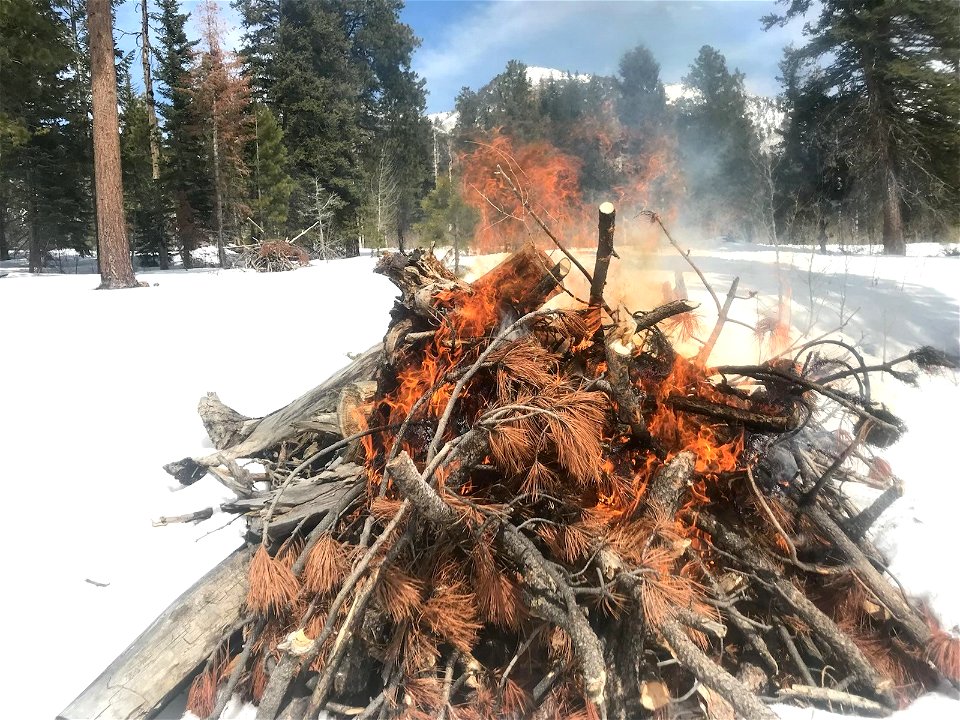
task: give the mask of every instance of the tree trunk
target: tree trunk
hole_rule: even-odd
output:
[[[884,171],[885,179],[885,187],[883,209],[884,220],[883,225],[883,236],[884,254],[891,255],[906,255],[900,199],[899,184],[894,168],[888,157]]]
[[[192,233],[193,229],[192,209],[191,209],[185,191],[177,191],[176,200],[176,222],[177,232],[180,243],[183,269],[193,269],[192,251],[194,246]]]
[[[154,199],[158,198],[161,192],[160,183],[160,161],[159,132],[150,61],[151,48],[149,33],[149,23],[148,0],[141,0],[141,50],[145,97],[148,116],[150,152]],[[170,262],[165,233],[161,228],[159,251],[159,265],[162,270],[169,269]]]
[[[149,138],[151,159],[152,177],[154,181],[159,180],[159,158],[160,154],[158,142],[158,126],[150,63],[151,46],[149,36],[149,20],[147,0],[141,0],[141,51],[146,101],[150,134]]]
[[[215,202],[217,222],[217,244],[219,261],[221,268],[226,268],[226,259],[223,235],[223,206],[221,180],[221,175],[219,165],[219,144],[218,129],[215,117],[213,123],[213,162],[214,182]],[[214,106],[214,116],[217,110]]]
[[[9,248],[6,233],[6,220],[7,214],[6,199],[0,196],[0,261],[9,260]]]
[[[32,172],[28,171],[27,180],[28,194],[29,254],[29,273],[38,273],[42,272],[43,264],[43,255],[40,243],[40,236],[38,228],[38,223],[37,202],[35,190],[32,183]]]
[[[121,171],[114,46],[112,31],[112,10],[110,0],[88,0],[88,25],[91,62],[95,180],[97,195],[98,236],[100,253],[101,289],[137,287],[131,263],[124,213]]]

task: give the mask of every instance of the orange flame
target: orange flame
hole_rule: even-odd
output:
[[[477,210],[481,218],[475,237],[475,247],[481,252],[493,252],[515,248],[522,242],[533,241],[542,245],[545,239],[539,229],[527,228],[528,208],[560,231],[581,204],[580,185],[580,161],[544,141],[515,146],[508,136],[495,131],[487,143],[476,143],[473,150],[461,156],[463,192],[466,202]],[[524,199],[519,199],[511,184]]]

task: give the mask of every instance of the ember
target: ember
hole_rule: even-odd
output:
[[[207,637],[206,661],[191,690],[192,711],[217,718],[233,692],[259,705],[258,717],[316,717],[319,711],[365,718],[629,718],[675,710],[715,717],[772,718],[765,699],[792,700],[863,713],[887,714],[945,678],[958,682],[959,643],[884,576],[884,560],[865,533],[900,490],[891,472],[861,478],[884,491],[873,505],[857,513],[837,483],[861,479],[846,461],[903,430],[894,416],[833,384],[871,369],[823,370],[821,343],[805,346],[798,359],[755,366],[709,367],[709,346],[692,360],[676,354],[658,325],[694,309],[679,299],[645,313],[611,310],[602,296],[613,236],[613,209],[601,208],[601,244],[588,303],[562,308],[544,305],[561,291],[570,262],[555,263],[541,250],[528,245],[471,285],[458,280],[428,252],[385,256],[377,268],[401,289],[384,343],[298,402],[262,420],[245,419],[208,397],[202,413],[219,452],[168,466],[185,483],[211,470],[240,496],[223,509],[247,515],[253,553],[242,554],[243,592],[222,607],[221,630]],[[859,431],[839,448],[815,442],[823,434],[812,419],[820,398],[857,418]],[[899,361],[941,366],[950,360],[918,351]],[[248,474],[235,461],[258,457],[267,469],[262,477]],[[717,338],[727,313],[718,300]],[[256,480],[270,480],[270,490],[256,491]]]

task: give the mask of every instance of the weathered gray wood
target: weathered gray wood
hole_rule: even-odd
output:
[[[351,383],[372,379],[382,356],[382,344],[377,344],[324,382],[288,405],[262,418],[239,421],[243,416],[233,411],[224,415],[225,406],[217,407],[217,413],[233,419],[232,426],[229,421],[225,430],[233,440],[242,439],[209,455],[193,458],[188,458],[165,465],[164,469],[183,483],[188,484],[202,477],[206,468],[226,465],[238,459],[250,457],[261,451],[276,445],[294,433],[300,423],[318,422],[314,419],[337,411],[342,388]],[[225,441],[218,431],[218,437],[211,439],[216,443]],[[211,407],[216,406],[208,397],[207,404]]]
[[[176,600],[82,693],[58,715],[58,720],[138,720],[150,717],[162,708],[190,676],[210,655],[239,620],[247,591],[247,573],[252,551],[240,548],[209,572]]]
[[[250,521],[262,520],[268,512],[272,511],[271,528],[278,530],[293,517],[294,526],[302,518],[324,513],[336,505],[341,497],[359,481],[364,471],[362,466],[352,463],[342,463],[336,469],[322,472],[315,477],[298,479],[283,487],[273,489],[248,498],[239,498],[222,503],[220,507],[223,512],[251,515]]]
[[[224,449],[243,440],[249,434],[249,430],[245,431],[245,425],[256,421],[241,414],[224,404],[215,392],[209,392],[198,402],[198,412],[209,437],[217,449]]]

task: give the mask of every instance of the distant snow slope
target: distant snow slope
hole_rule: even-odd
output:
[[[592,77],[590,74],[577,73],[550,68],[535,66],[526,66],[526,77],[534,86],[552,80],[573,80],[581,82],[589,82]]]
[[[52,718],[86,687],[169,603],[240,543],[239,522],[217,531],[229,518],[220,513],[198,526],[151,527],[151,519],[216,505],[230,494],[210,477],[177,492],[161,464],[210,449],[195,408],[200,395],[212,390],[241,413],[257,417],[286,404],[348,362],[347,352],[360,352],[382,339],[395,290],[383,277],[373,274],[370,257],[319,263],[295,272],[267,275],[239,270],[141,273],[138,277],[156,286],[123,291],[95,291],[98,276],[12,275],[0,279],[0,307],[7,309],[0,325],[0,433],[6,505],[5,627],[4,717]],[[837,326],[839,310],[859,309],[845,331],[872,363],[927,343],[956,353],[960,320],[959,259],[919,255],[903,258],[811,254],[803,248],[782,248],[778,267],[773,247],[721,245],[694,251],[694,257],[722,296],[734,276],[741,276],[740,294],[757,290],[758,296],[734,304],[733,316],[748,323],[775,311],[779,272],[794,326],[815,335]],[[883,455],[905,483],[905,496],[885,516],[878,541],[892,553],[894,571],[910,591],[926,598],[948,626],[960,622],[960,589],[946,561],[955,546],[960,487],[948,453],[957,444],[952,417],[960,403],[956,377],[923,378],[919,390],[879,377],[873,392],[904,418],[912,432]],[[707,328],[712,325],[711,301],[687,266],[670,251],[651,257],[625,246],[611,267],[608,298],[639,308],[654,305],[661,284],[681,272]],[[757,361],[757,346],[751,331],[728,324],[713,360]],[[931,694],[898,719],[960,717],[960,702]],[[828,718],[828,714],[784,707],[783,718]],[[939,249],[912,245],[912,253]]]

